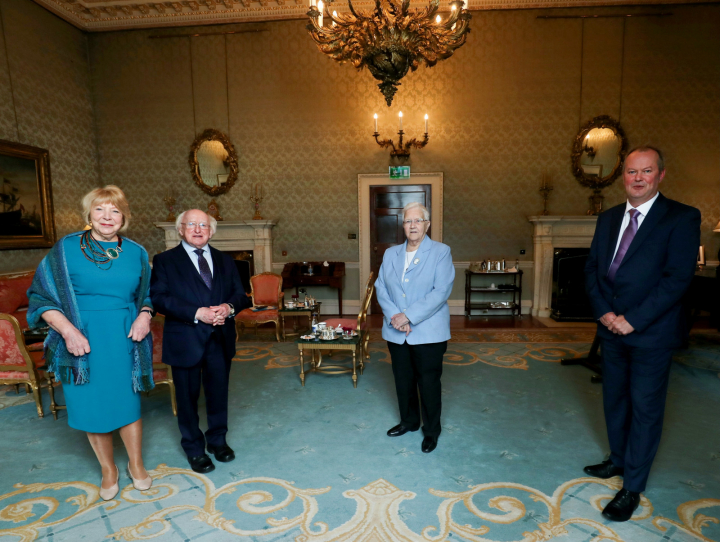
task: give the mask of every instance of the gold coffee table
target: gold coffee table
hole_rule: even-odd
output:
[[[349,339],[342,338],[329,341],[319,340],[311,340],[297,339],[296,343],[299,349],[300,367],[300,378],[303,387],[305,384],[304,352],[309,350],[310,354],[311,371],[335,374],[352,373],[353,388],[357,388],[357,359],[360,358],[360,374],[364,369],[364,365],[362,355],[358,356],[358,351],[360,350],[361,338],[359,334]],[[344,365],[336,364],[331,365],[323,363],[321,350],[352,350],[352,367]]]

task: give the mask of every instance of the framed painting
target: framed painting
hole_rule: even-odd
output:
[[[55,232],[48,150],[0,139],[0,249],[48,248],[55,243]]]

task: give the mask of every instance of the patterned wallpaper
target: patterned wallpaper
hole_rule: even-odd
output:
[[[152,254],[163,249],[163,235],[151,223],[167,216],[162,197],[173,192],[181,208],[205,207],[210,198],[193,184],[186,158],[194,136],[210,126],[227,132],[239,153],[239,180],[229,194],[217,198],[225,219],[251,219],[252,211],[248,196],[256,182],[264,185],[263,217],[277,220],[274,261],[324,259],[358,261],[358,244],[346,234],[357,232],[357,174],[386,172],[390,156],[372,140],[372,115],[377,112],[383,137],[397,130],[397,111],[404,111],[404,130],[411,136],[422,133],[424,113],[430,115],[430,143],[409,160],[413,171],[443,171],[445,182],[445,239],[457,261],[502,257],[532,259],[532,229],[526,217],[543,209],[538,190],[542,175],[549,175],[554,186],[549,205],[552,214],[585,214],[589,192],[570,175],[569,150],[580,125],[602,112],[618,117],[632,143],[654,143],[666,150],[669,170],[662,189],[669,196],[699,207],[703,213],[703,239],[709,259],[718,251],[720,236],[711,232],[720,215],[720,46],[720,6],[673,6],[671,17],[591,20],[569,19],[539,20],[535,10],[474,13],[469,42],[450,59],[406,76],[391,108],[387,107],[370,74],[337,64],[317,51],[300,20],[268,23],[266,32],[158,39],[149,36],[238,29],[237,25],[84,35],[48,15],[53,31],[9,32],[5,37],[12,64],[21,42],[36,53],[47,39],[62,40],[66,63],[37,68],[62,99],[49,102],[64,116],[37,115],[29,101],[17,106],[20,127],[46,123],[34,133],[48,135],[51,126],[56,131],[51,143],[68,150],[51,154],[54,181],[67,183],[70,162],[76,184],[66,184],[55,199],[61,233],[67,231],[75,201],[95,179],[89,91],[94,101],[100,184],[114,183],[126,190],[134,213],[129,235],[144,244]],[[6,135],[15,123],[5,104],[7,69],[0,58],[0,127]],[[24,9],[40,9],[24,0],[0,0],[4,17],[20,17]],[[605,191],[607,207],[623,200],[622,185],[617,183]],[[80,56],[87,38],[92,85]],[[20,268],[22,256],[13,256],[13,267]],[[553,10],[554,14],[586,12]]]
[[[422,133],[423,114],[430,115],[430,144],[412,155],[412,171],[443,171],[445,180],[445,238],[456,260],[507,257],[514,259],[524,247],[532,260],[531,228],[526,217],[543,209],[538,190],[542,174],[549,175],[555,188],[549,206],[552,214],[585,214],[589,192],[570,175],[569,152],[578,127],[596,114],[607,113],[619,117],[632,143],[655,143],[667,151],[669,172],[663,187],[667,195],[700,207],[704,217],[703,241],[710,254],[716,254],[720,239],[710,231],[720,217],[720,38],[715,30],[720,22],[720,6],[673,7],[673,16],[665,18],[537,20],[538,11],[475,12],[469,42],[451,58],[430,69],[422,68],[405,78],[392,108],[386,107],[370,73],[337,64],[319,53],[306,34],[303,21],[270,22],[267,32],[193,38],[149,39],[149,35],[188,33],[188,28],[91,35],[91,61],[95,82],[101,179],[127,188],[136,218],[130,233],[154,252],[162,249],[162,234],[150,223],[165,216],[162,197],[173,190],[181,207],[205,206],[210,199],[192,183],[185,156],[195,134],[211,126],[228,132],[239,155],[240,179],[230,193],[218,198],[225,219],[250,219],[249,188],[262,182],[267,196],[261,207],[264,217],[278,220],[274,261],[309,259],[358,260],[358,244],[346,236],[357,231],[357,173],[385,172],[390,158],[371,138],[373,113],[378,112],[381,135],[397,130],[397,112],[403,110],[405,129],[410,136]],[[607,206],[623,201],[621,182],[606,190]],[[213,31],[237,28],[230,24]]]
[[[59,237],[81,228],[80,201],[82,196],[96,185],[97,179],[96,143],[88,60],[88,37],[81,32],[34,3],[26,0],[0,0],[0,12],[3,24],[0,30],[0,138],[49,149],[56,226]],[[0,273],[34,268],[46,253],[44,249],[0,251]]]

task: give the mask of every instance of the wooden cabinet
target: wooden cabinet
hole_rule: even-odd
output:
[[[500,311],[510,311],[513,316],[521,316],[522,286],[522,269],[515,272],[473,272],[466,269],[465,300],[465,316],[473,316],[472,311],[476,310],[485,315]],[[495,288],[491,288],[491,284],[495,284]]]

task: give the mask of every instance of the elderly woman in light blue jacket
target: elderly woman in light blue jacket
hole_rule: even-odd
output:
[[[386,250],[375,286],[378,300],[384,315],[382,336],[387,342],[391,356],[401,422],[386,433],[391,437],[397,437],[419,429],[422,421],[424,437],[421,448],[423,453],[431,453],[436,447],[441,428],[441,381],[443,358],[450,335],[450,319],[448,303],[455,275],[450,249],[447,245],[432,240],[426,235],[430,225],[430,212],[421,203],[407,204],[403,210],[403,226],[407,242]]]

